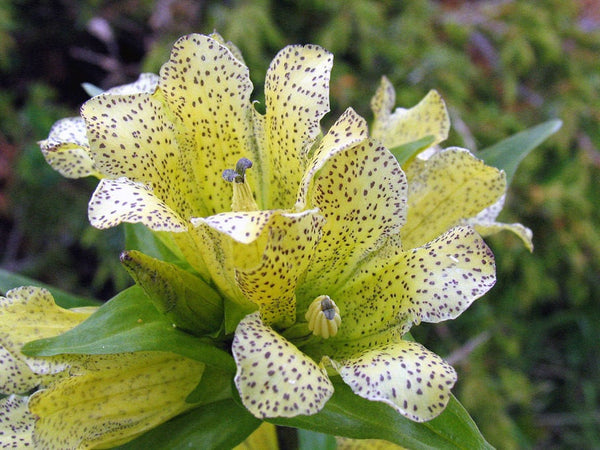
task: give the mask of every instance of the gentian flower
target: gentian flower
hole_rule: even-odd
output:
[[[434,134],[436,143],[444,139],[449,124],[443,100],[433,93],[414,109],[378,121],[370,138],[365,120],[349,108],[322,136],[319,123],[329,109],[328,85],[333,56],[319,46],[289,46],[280,51],[269,67],[265,83],[265,114],[259,114],[250,101],[252,85],[239,51],[219,36],[188,35],[177,41],[153,88],[134,84],[129,93],[111,91],[93,98],[82,107],[82,118],[58,123],[41,145],[48,162],[67,176],[93,175],[102,178],[89,204],[89,219],[95,227],[106,228],[125,222],[140,222],[156,232],[168,231],[191,266],[225,298],[225,334],[234,333],[232,352],[238,366],[235,381],[243,404],[258,418],[318,413],[334,392],[330,377],[339,375],[359,396],[386,403],[416,422],[431,419],[443,410],[457,376],[452,367],[419,344],[402,338],[414,324],[454,319],[495,283],[494,257],[477,232],[465,221],[498,201],[505,189],[502,172],[486,166],[462,148],[440,153],[463,179],[475,178],[480,191],[463,198],[445,190],[449,182],[431,184],[431,176],[415,189],[387,147]],[[461,211],[448,219],[431,206],[447,204]],[[379,102],[387,108],[391,101],[381,93]],[[418,186],[418,171],[411,180]]]
[[[519,236],[529,250],[533,250],[532,231],[518,223],[508,224],[495,221],[504,206],[507,187],[505,173],[494,168],[487,166],[468,150],[455,147],[442,150],[438,144],[448,137],[450,122],[444,102],[436,91],[431,90],[420,103],[411,109],[397,108],[392,111],[395,103],[395,94],[392,84],[383,76],[381,82],[371,102],[374,119],[371,129],[371,135],[389,148],[394,148],[430,135],[433,139],[428,148],[409,159],[403,166],[409,184],[407,224],[402,228],[402,242],[408,246],[418,246],[435,237],[443,228],[460,224],[472,226],[483,236],[488,236],[503,230],[509,230]],[[438,228],[422,225],[431,222],[440,223]]]
[[[52,337],[69,330],[87,318],[93,311],[89,309],[67,310],[56,305],[51,294],[43,288],[21,287],[8,292],[6,297],[0,297],[0,348],[2,355],[0,362],[0,393],[10,395],[0,401],[0,433],[2,444],[16,447],[33,446],[37,448],[77,448],[110,447],[122,444],[153,427],[197,405],[185,402],[186,396],[196,387],[202,376],[204,364],[181,356],[164,352],[144,352],[103,355],[60,355],[52,357],[27,357],[21,353],[21,347],[29,340]],[[25,395],[34,389],[38,390],[29,396]]]

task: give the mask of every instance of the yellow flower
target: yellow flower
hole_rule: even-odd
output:
[[[64,449],[110,447],[124,443],[153,427],[195,406],[185,402],[186,397],[199,383],[205,364],[176,355],[164,352],[145,352],[104,355],[65,355],[32,358],[21,354],[20,349],[26,341],[54,336],[71,329],[89,316],[91,311],[80,312],[61,308],[55,304],[50,293],[41,288],[23,287],[9,291],[6,297],[0,298],[0,346],[5,352],[0,364],[0,374],[4,381],[0,387],[0,392],[12,395],[0,400],[0,434],[3,444],[17,446],[34,445],[38,448],[59,448]],[[29,397],[15,394],[25,394],[35,388],[39,389]]]
[[[408,109],[399,107],[392,112],[395,102],[395,92],[393,86],[388,79],[384,76],[375,94],[371,100],[371,108],[374,115],[374,119],[371,129],[371,135],[388,148],[392,149],[401,145],[416,141],[426,136],[433,136],[433,142],[429,145],[434,146],[447,139],[450,128],[450,122],[445,103],[437,91],[431,90],[415,107]]]
[[[444,102],[436,91],[430,91],[420,103],[411,109],[397,108],[392,112],[395,102],[395,92],[387,77],[382,77],[381,82],[370,104],[375,117],[372,127],[372,136],[390,148],[413,142],[427,135],[434,137],[431,146],[416,157],[412,157],[403,167],[409,184],[408,203],[409,212],[406,224],[402,231],[402,242],[409,247],[420,245],[437,236],[444,228],[460,224],[472,226],[483,236],[488,236],[503,230],[510,230],[519,236],[529,250],[533,251],[532,232],[521,224],[506,224],[495,221],[504,204],[507,187],[504,173],[483,163],[467,150],[455,147],[442,150],[437,145],[448,137],[450,122]],[[424,225],[432,222],[440,224],[438,228]]]
[[[102,229],[123,222],[141,222],[154,231],[171,231],[188,261],[206,279],[213,278],[225,293],[231,281],[226,274],[214,273],[214,261],[203,257],[206,236],[196,231],[189,233],[193,218],[209,216],[231,210],[234,186],[224,181],[221,174],[227,169],[232,169],[242,157],[254,161],[254,168],[247,181],[260,209],[290,208],[295,200],[298,185],[303,176],[309,152],[320,132],[319,121],[329,108],[328,86],[332,55],[317,46],[289,46],[282,50],[272,62],[265,83],[266,114],[262,115],[255,110],[250,99],[252,84],[238,50],[219,36],[188,35],[175,44],[169,61],[163,67],[157,80],[148,77],[128,87],[125,95],[122,89],[109,91],[88,101],[82,108],[82,118],[66,119],[57,123],[46,140],[40,143],[47,160],[57,171],[72,177],[94,175],[102,179],[88,206],[91,224]],[[265,226],[272,213],[257,214],[255,228]],[[297,213],[287,218],[293,221],[301,220]],[[238,292],[229,293],[240,300]]]
[[[27,392],[34,388],[45,385],[62,376],[69,366],[69,362],[63,357],[49,359],[28,357],[22,354],[20,350],[23,345],[31,340],[52,337],[71,329],[91,315],[95,308],[91,307],[68,310],[61,308],[55,304],[50,293],[43,289],[28,287],[21,287],[9,291],[5,297],[0,297],[0,351],[2,355],[0,365],[0,392],[4,394],[17,394]]]
[[[57,125],[41,145],[48,161],[62,173],[103,177],[89,204],[91,224],[104,229],[122,222],[141,222],[154,231],[170,231],[191,265],[225,297],[225,331],[235,333],[232,351],[238,367],[235,382],[244,405],[258,418],[318,413],[334,391],[329,376],[339,374],[358,396],[387,403],[408,418],[419,421],[431,419],[443,410],[457,375],[449,365],[419,344],[401,339],[413,324],[455,318],[495,283],[494,257],[479,235],[465,221],[498,202],[505,190],[503,172],[486,166],[463,149],[451,149],[431,157],[423,171],[414,159],[405,172],[383,144],[394,146],[433,134],[435,144],[445,139],[449,125],[444,103],[435,92],[414,108],[391,114],[390,93],[378,93],[374,138],[369,138],[366,121],[349,108],[323,136],[318,123],[329,108],[328,85],[332,56],[318,46],[290,46],[280,51],[269,67],[265,84],[266,113],[258,114],[250,100],[252,86],[238,50],[218,36],[189,35],[176,42],[169,61],[162,68],[155,88],[124,95],[111,92],[92,98],[81,108],[85,125],[78,120]],[[440,167],[450,167],[451,178],[437,177]]]
[[[238,324],[232,349],[238,366],[235,381],[245,406],[258,417],[289,416],[315,413],[321,409],[334,390],[324,365],[338,373],[355,393],[368,399],[385,402],[410,419],[421,421],[431,419],[443,410],[456,376],[451,367],[419,344],[401,339],[413,324],[423,321],[436,322],[456,317],[495,282],[493,257],[482,239],[469,227],[455,227],[421,247],[404,250],[400,242],[401,225],[406,221],[406,180],[395,159],[385,148],[366,140],[330,157],[309,183],[305,192],[306,206],[318,210],[325,220],[320,231],[321,236],[314,245],[304,235],[284,247],[278,242],[264,251],[261,265],[251,270],[237,269],[238,285],[246,297],[260,306],[260,311],[247,316]],[[334,330],[320,326],[328,320],[337,322]],[[314,317],[315,308],[321,308],[321,319]]]

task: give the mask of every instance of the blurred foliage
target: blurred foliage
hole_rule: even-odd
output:
[[[569,2],[558,0],[449,1],[333,0],[258,1],[124,0],[117,2],[94,0],[0,0],[0,254],[3,267],[80,294],[106,298],[130,282],[117,261],[123,242],[118,230],[100,232],[89,227],[83,219],[95,180],[65,180],[46,165],[35,142],[46,137],[54,120],[74,114],[87,95],[79,85],[86,81],[105,88],[134,79],[139,71],[158,71],[175,39],[184,33],[218,31],[241,48],[260,98],[266,68],[277,50],[290,43],[322,44],[336,55],[331,87],[332,112],[325,120],[329,124],[349,105],[370,119],[369,101],[382,75],[387,75],[396,87],[398,105],[414,105],[432,87],[440,91],[450,108],[454,128],[448,143],[476,150],[550,118],[561,118],[565,125],[553,139],[525,159],[513,182],[503,220],[523,222],[534,230],[535,253],[528,254],[517,239],[508,233],[489,239],[497,257],[498,286],[455,322],[417,327],[413,335],[436,352],[447,355],[460,371],[456,394],[477,421],[488,440],[501,448],[600,448],[600,303],[600,216],[596,207],[600,186],[600,68],[600,3],[596,0]]]

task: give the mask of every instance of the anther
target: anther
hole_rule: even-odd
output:
[[[255,211],[259,209],[254,199],[251,188],[245,176],[246,170],[252,167],[253,162],[246,158],[241,158],[236,164],[235,169],[227,169],[223,171],[222,175],[225,180],[233,184],[232,211]]]
[[[245,171],[253,166],[253,162],[246,158],[241,158],[236,164],[235,170],[233,169],[225,169],[222,175],[225,180],[229,182],[243,183],[245,180]]]
[[[305,317],[308,323],[308,327],[315,335],[320,336],[326,339],[337,334],[337,332],[341,323],[341,318],[339,309],[333,300],[332,301],[328,295],[321,295],[314,300],[309,307]]]

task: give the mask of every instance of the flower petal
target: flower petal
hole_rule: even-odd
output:
[[[180,215],[187,218],[196,215],[203,215],[206,211],[202,190],[209,187],[196,181],[189,172],[189,164],[185,157],[199,158],[190,143],[179,138],[159,96],[141,93],[130,95],[98,95],[84,104],[81,111],[86,123],[90,140],[90,151],[94,160],[102,172],[113,178],[126,177],[132,181],[152,186],[155,196]]]
[[[293,417],[297,415],[310,415],[319,412],[333,393],[333,386],[327,376],[326,371],[286,340],[261,321],[259,313],[254,313],[245,317],[238,325],[232,346],[233,353],[237,366],[235,380],[242,402],[251,413],[260,418],[275,417]]]
[[[434,136],[434,142],[430,145],[435,145],[447,138],[450,127],[450,122],[447,110],[444,102],[440,95],[435,90],[431,90],[417,105],[410,109],[398,108],[391,114],[391,109],[395,102],[395,95],[393,87],[387,78],[383,77],[380,85],[371,102],[371,106],[375,117],[371,133],[373,138],[380,140],[386,147],[393,148],[419,139],[429,135]]]
[[[237,285],[235,274],[236,268],[249,266],[253,267],[260,263],[260,258],[269,238],[269,233],[264,231],[276,211],[252,211],[250,212],[239,212],[223,213],[205,218],[192,218],[191,222],[195,227],[189,235],[192,237],[196,253],[200,254],[208,274],[207,279],[211,279],[225,297],[249,310],[255,309],[255,305],[245,297]]]
[[[155,73],[141,73],[136,81],[134,82],[114,87],[104,92],[104,94],[119,95],[126,95],[140,93],[152,93],[155,91],[158,84],[159,78]]]
[[[316,177],[308,199],[308,206],[319,209],[320,213],[326,218],[322,238],[303,284],[303,299],[308,303],[297,306],[304,308],[317,296],[326,293],[332,295],[332,286],[341,286],[367,254],[376,250],[387,237],[398,233],[405,221],[407,188],[405,176],[393,155],[384,147],[376,145],[375,141],[367,140],[330,158]]]
[[[391,254],[384,258],[372,258],[332,299],[339,305],[342,324],[335,338],[342,341],[356,339],[403,325],[405,332],[412,322],[439,322],[457,317],[474,301],[490,289],[495,284],[495,265],[492,253],[483,240],[471,227],[457,227],[424,246],[408,251],[398,251],[396,255]]]
[[[89,145],[86,134],[85,121],[80,117],[62,119],[56,122],[52,127],[47,139],[39,142],[44,157],[49,165],[63,176],[69,178],[79,178],[92,175],[100,178],[103,176],[94,162],[90,154]]]
[[[379,133],[384,133],[383,125],[386,125],[389,120],[391,113],[396,101],[396,97],[395,90],[392,84],[386,76],[382,76],[379,86],[378,86],[375,94],[371,100],[370,105],[374,115],[374,128],[379,129]]]
[[[324,166],[327,161],[337,153],[341,152],[361,142],[367,138],[368,132],[366,121],[351,108],[348,108],[338,119],[323,138],[320,143],[305,172],[299,190],[296,205],[296,210],[303,210],[306,206],[306,199],[312,183],[317,172]]]
[[[113,227],[123,222],[132,223],[142,223],[154,231],[167,231],[178,232],[187,231],[187,224],[180,216],[154,194],[152,189],[141,183],[137,183],[126,178],[117,179],[102,179],[93,194],[88,206],[88,216],[92,226],[102,229]]]
[[[221,35],[215,31],[208,36],[218,42],[221,45],[227,48],[240,63],[245,64],[244,58],[242,53],[238,47],[230,41],[225,41]]]
[[[55,383],[49,389],[36,392],[30,399],[29,406],[32,413],[39,417],[35,427],[35,444],[41,448],[94,448],[98,446],[108,447],[122,444],[153,427],[193,407],[185,402],[186,398],[199,383],[205,364],[179,356],[160,352],[141,352],[124,354],[93,356],[86,361],[86,367],[78,374]]]
[[[492,235],[504,230],[510,231],[518,235],[531,253],[533,250],[532,231],[528,228],[519,223],[508,224],[495,221],[504,205],[506,195],[502,195],[496,203],[483,210],[475,217],[464,220],[462,224],[473,226],[479,234],[485,237]]]
[[[39,142],[43,154],[47,162],[62,175],[68,178],[78,178],[92,175],[100,178],[104,176],[99,170],[94,161],[90,152],[85,123],[83,117],[74,117],[60,120],[54,124],[47,139]],[[115,95],[119,94],[152,93],[156,88],[159,76],[149,73],[142,73],[136,82],[112,88],[102,94]]]
[[[244,304],[248,300],[259,306],[264,322],[271,324],[276,323],[281,326],[290,325],[295,319],[295,289],[299,278],[306,270],[311,260],[316,245],[321,235],[321,230],[324,220],[315,210],[309,210],[298,213],[289,213],[279,210],[225,213],[201,219],[193,219],[194,223],[211,228],[204,231],[203,255],[211,272],[211,276],[218,286],[231,297],[237,298],[236,292],[231,292],[231,286],[237,285],[245,300],[238,299],[238,303]]]
[[[289,208],[296,202],[297,190],[305,170],[308,152],[312,143],[320,132],[319,123],[321,119],[329,110],[329,82],[333,56],[323,48],[313,45],[297,46],[287,46],[277,54],[268,69],[265,84],[266,113],[264,119],[264,133],[266,144],[260,150],[262,177],[265,183],[262,189],[263,199],[262,204],[268,209]]]
[[[530,252],[533,252],[532,230],[519,223],[514,223],[510,224],[498,222],[477,222],[473,220],[467,220],[465,223],[474,227],[476,231],[485,237],[495,234],[501,231],[511,231],[519,237]]]
[[[238,285],[244,296],[259,306],[262,319],[265,323],[277,325],[283,327],[290,326],[296,319],[296,301],[295,292],[298,281],[308,268],[321,235],[321,230],[324,220],[314,209],[295,215],[280,215],[274,216],[269,231],[269,239],[258,266],[236,269],[236,278]]]
[[[33,447],[33,433],[35,418],[29,411],[28,406],[28,397],[23,397],[12,395],[0,400],[0,443],[3,448],[18,448]]]
[[[484,209],[495,203],[504,194],[506,187],[506,178],[504,172],[486,165],[467,150],[459,148],[449,148],[432,156],[427,161],[415,160],[405,169],[409,185],[407,222],[401,231],[402,241],[405,248],[413,248],[422,245],[466,219],[475,216]]]
[[[114,177],[126,176],[135,181],[148,183],[166,181],[164,174],[177,167],[177,159],[178,149],[174,129],[165,114],[162,101],[150,94],[140,92],[139,94],[119,95],[101,94],[89,100],[82,106],[81,111],[88,131],[90,150],[94,159],[103,172]]]
[[[174,45],[170,59],[160,70],[160,86],[169,109],[174,114],[183,161],[181,165],[187,176],[182,181],[191,189],[203,191],[195,200],[203,202],[204,209],[193,216],[206,216],[230,210],[232,194],[231,186],[223,181],[222,174],[225,169],[232,169],[241,157],[256,161],[258,155],[253,152],[252,109],[250,98],[252,87],[247,68],[224,46],[211,37],[197,34],[181,37]],[[258,186],[251,176],[249,181],[254,192]]]
[[[40,384],[40,377],[32,372],[28,365],[18,356],[14,355],[7,349],[0,344],[0,393],[5,394],[20,393],[24,393],[32,389]]]
[[[414,421],[421,422],[432,419],[441,413],[449,400],[451,389],[456,381],[456,374],[453,368],[435,354],[416,342],[400,341],[400,342],[376,348],[369,349],[353,357],[338,361],[332,360],[332,364],[340,374],[345,383],[349,385],[356,394],[369,400],[383,402],[391,406],[404,416]]]
[[[470,227],[456,227],[422,247],[403,253],[405,272],[402,283],[403,292],[401,296],[402,304],[407,306],[407,310],[417,323],[421,320],[427,322],[439,322],[456,318],[474,301],[486,293],[495,283],[495,263],[493,254],[482,238]],[[388,285],[392,278],[389,272],[386,280]]]
[[[5,297],[0,297],[0,345],[16,359],[23,360],[34,374],[48,374],[60,372],[67,367],[63,358],[32,358],[21,354],[20,349],[26,343],[38,339],[53,337],[73,328],[87,318],[92,312],[77,312],[64,309],[56,305],[52,296],[47,290],[35,287],[21,287],[10,290]],[[30,374],[22,373],[23,377],[28,378]]]
[[[269,222],[275,213],[280,213],[276,210],[266,210],[262,211],[236,212],[229,212],[218,214],[204,218],[193,218],[192,223],[196,226],[201,224],[205,224],[223,234],[242,244],[249,244],[257,240],[261,235],[265,227]]]
[[[200,223],[189,235],[192,239],[191,244],[187,249],[187,252],[194,251],[202,258],[202,263],[207,272],[204,279],[212,281],[225,300],[233,301],[235,303],[242,306],[249,311],[256,309],[252,303],[245,297],[239,289],[235,280],[235,254],[234,250],[235,246],[230,237],[204,224]],[[258,243],[252,243],[250,248],[255,249],[260,246]],[[227,314],[227,301],[225,307],[225,314]],[[227,331],[232,332],[233,328]],[[255,259],[259,257],[255,254]],[[242,250],[244,255],[247,253]]]

